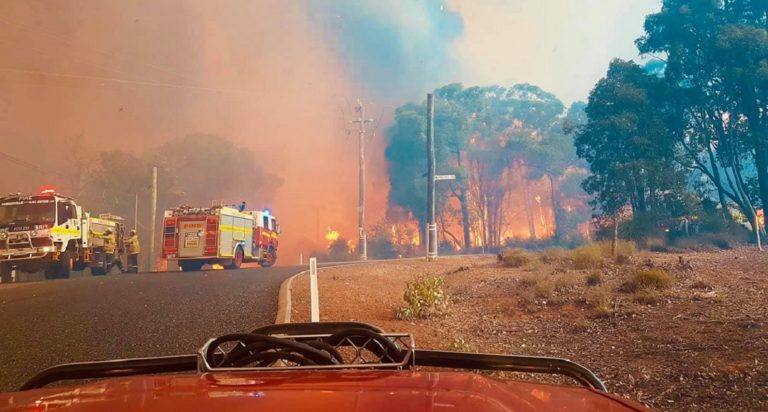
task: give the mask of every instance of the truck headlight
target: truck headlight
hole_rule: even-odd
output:
[[[39,234],[37,230],[32,230],[31,235],[31,237],[38,237],[38,233]]]

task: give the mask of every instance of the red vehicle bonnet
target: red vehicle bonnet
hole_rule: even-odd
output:
[[[0,411],[42,411],[56,409],[79,411],[310,411],[317,412],[366,411],[538,411],[649,411],[645,407],[596,390],[579,387],[560,386],[514,381],[502,381],[467,372],[381,371],[331,371],[325,372],[285,371],[193,374],[142,376],[111,379],[78,386],[62,386],[19,392],[0,394]]]

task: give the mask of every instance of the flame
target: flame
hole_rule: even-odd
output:
[[[334,230],[330,227],[328,227],[327,232],[324,238],[330,242],[333,242],[339,239],[340,235],[339,232]]]
[[[212,266],[211,264],[211,269],[214,270],[222,270],[225,268],[220,264],[213,264]]]

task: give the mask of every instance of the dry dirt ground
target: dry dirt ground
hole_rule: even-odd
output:
[[[575,270],[568,256],[544,263],[538,254],[522,268],[503,267],[494,256],[441,258],[440,262],[398,261],[322,269],[319,276],[321,321],[355,320],[375,324],[386,330],[413,333],[418,348],[455,349],[483,352],[565,357],[591,368],[605,381],[610,391],[660,410],[677,411],[727,410],[731,411],[768,410],[768,254],[744,247],[728,251],[685,253],[682,263],[678,254],[640,253],[621,265],[607,261],[589,270]],[[404,285],[416,275],[443,276],[450,299],[449,314],[429,319],[399,320],[394,314],[403,304]],[[622,284],[638,271],[650,267],[664,270],[671,275],[672,285],[660,292],[642,294],[622,292]],[[301,276],[293,281],[292,322],[309,320],[308,276]]]

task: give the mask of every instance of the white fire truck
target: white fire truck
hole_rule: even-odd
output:
[[[0,198],[0,279],[3,283],[10,282],[12,270],[31,272],[44,271],[46,278],[69,278],[71,270],[83,270],[90,260],[89,229],[89,214],[71,199],[57,194],[52,190],[47,189],[34,196],[15,194]]]
[[[223,266],[228,269],[238,269],[243,263],[255,262],[264,267],[273,266],[277,260],[278,238],[280,228],[275,217],[268,210],[258,211],[239,211],[237,207],[221,206],[214,206],[207,208],[180,207],[165,211],[163,224],[162,245],[162,257],[167,260],[176,260],[182,271],[198,271],[206,264]]]
[[[123,265],[125,256],[125,226],[123,218],[109,213],[101,213],[98,218],[90,218],[89,230],[90,248],[92,252],[89,266],[93,276],[102,276],[110,273],[111,269],[116,266],[121,270],[125,269]],[[112,243],[110,248],[108,244],[108,241]]]

